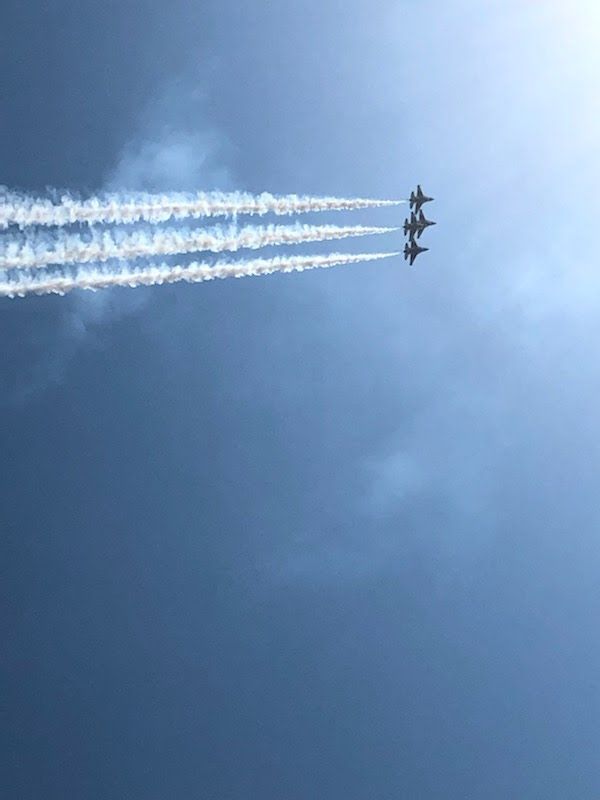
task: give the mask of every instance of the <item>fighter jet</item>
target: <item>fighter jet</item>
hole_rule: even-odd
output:
[[[419,254],[430,249],[425,247],[420,247],[412,238],[409,246],[408,242],[405,244],[404,253],[404,259],[407,260],[410,256],[410,266],[412,266],[415,260]]]
[[[419,212],[423,204],[434,200],[434,198],[426,196],[423,192],[420,185],[417,185],[416,191],[411,192],[410,201],[410,208],[416,210],[414,211]]]
[[[416,237],[419,238],[425,229],[429,226],[437,224],[433,221],[427,220],[423,213],[422,209],[419,213],[419,218],[417,218],[414,212],[411,212],[410,222],[405,218],[403,229],[405,234],[409,234],[410,239],[414,239],[416,233]]]

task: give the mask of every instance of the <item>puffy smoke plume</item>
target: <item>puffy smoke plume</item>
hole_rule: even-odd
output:
[[[128,261],[140,258],[160,257],[198,252],[212,252],[237,251],[241,249],[256,249],[277,245],[291,245],[369,235],[384,234],[398,229],[394,228],[359,226],[337,226],[333,225],[315,226],[297,224],[293,226],[248,226],[241,228],[186,229],[176,230],[172,229],[150,228],[126,234],[113,230],[92,231],[89,237],[59,233],[53,243],[28,237],[21,241],[8,242],[0,253],[0,269],[32,269],[55,265],[101,262],[115,259]]]
[[[129,224],[141,222],[160,223],[175,220],[244,215],[288,215],[322,211],[353,210],[398,205],[407,201],[357,198],[317,197],[293,195],[278,196],[268,193],[254,195],[247,193],[202,192],[193,194],[179,193],[118,193],[81,200],[68,194],[64,195],[55,203],[48,199],[12,193],[7,193],[0,198],[0,230],[13,225],[23,229],[32,226],[46,226],[63,227],[77,223],[96,224]]]
[[[72,274],[66,273],[61,274],[43,273],[31,276],[20,274],[16,279],[0,281],[0,296],[13,298],[29,295],[65,294],[75,289],[96,290],[118,286],[138,287],[180,282],[196,283],[218,279],[258,276],[279,272],[303,271],[378,260],[399,255],[398,253],[383,253],[351,254],[335,253],[327,255],[277,257],[269,259],[256,259],[231,263],[218,263],[212,266],[208,263],[196,262],[183,266],[174,266],[163,264],[135,269],[125,268],[121,270],[85,269]]]

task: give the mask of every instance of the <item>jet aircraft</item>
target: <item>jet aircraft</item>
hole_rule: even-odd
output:
[[[433,221],[427,220],[422,210],[419,213],[419,217],[417,218],[414,212],[411,212],[410,222],[406,219],[405,219],[403,228],[405,236],[408,232],[410,239],[414,239],[416,233],[417,240],[426,228],[437,223]]]
[[[404,259],[407,260],[410,256],[410,266],[412,266],[415,260],[419,254],[423,252],[428,250],[429,248],[419,246],[412,238],[409,246],[408,242],[405,244],[404,253]]]
[[[417,185],[416,191],[411,192],[410,201],[410,208],[416,210],[414,211],[418,213],[424,203],[429,202],[434,200],[434,198],[426,196],[423,192],[421,186]]]

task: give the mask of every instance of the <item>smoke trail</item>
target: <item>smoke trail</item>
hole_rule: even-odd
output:
[[[236,251],[240,249],[257,249],[272,245],[287,245],[388,233],[399,229],[394,228],[359,226],[314,226],[304,225],[284,226],[272,225],[261,227],[246,226],[240,229],[185,229],[173,230],[149,229],[126,234],[110,230],[99,232],[93,231],[91,237],[86,239],[76,235],[60,234],[53,247],[49,247],[46,241],[29,240],[9,242],[0,254],[0,269],[32,269],[45,267],[49,265],[102,262],[112,259],[126,260],[207,251],[213,252]]]
[[[151,194],[147,193],[107,195],[80,200],[69,195],[62,196],[56,204],[47,199],[9,193],[0,198],[0,230],[14,224],[23,229],[32,225],[61,227],[76,223],[99,224],[128,224],[142,222],[157,223],[188,218],[245,215],[288,215],[320,211],[351,210],[400,205],[407,200],[385,200],[358,198],[317,197],[292,195],[279,196],[266,193],[255,195],[240,192],[232,193],[209,192],[192,194],[178,193]]]
[[[257,276],[280,272],[302,271],[377,260],[401,255],[397,253],[346,254],[335,253],[327,255],[278,257],[270,259],[256,259],[231,263],[218,262],[213,266],[198,261],[185,266],[170,266],[166,264],[145,267],[136,270],[126,269],[116,272],[110,270],[92,269],[73,274],[53,275],[48,273],[29,277],[20,276],[14,280],[0,281],[0,297],[23,297],[30,294],[39,295],[57,294],[62,295],[75,289],[96,290],[118,286],[138,287],[172,283],[182,281],[193,283],[225,278]]]

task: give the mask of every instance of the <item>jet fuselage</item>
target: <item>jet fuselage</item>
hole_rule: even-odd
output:
[[[410,208],[415,210],[418,213],[424,203],[433,201],[434,198],[426,196],[423,192],[421,187],[422,186],[418,185],[416,191],[411,192],[410,201]]]

